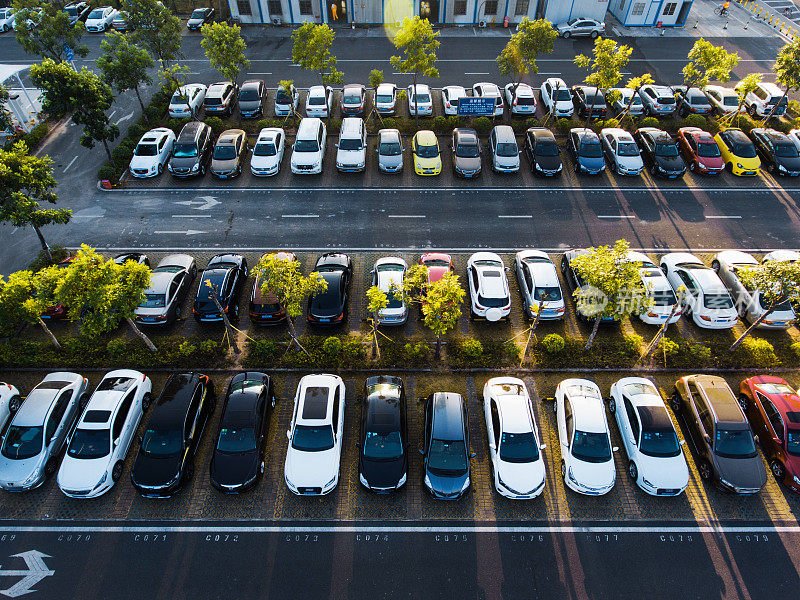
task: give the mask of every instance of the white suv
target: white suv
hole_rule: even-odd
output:
[[[480,82],[473,85],[473,96],[477,97],[494,98],[495,100],[495,105],[494,116],[502,116],[504,112],[504,105],[502,95],[499,88],[496,84],[487,82]]]
[[[86,32],[104,32],[111,28],[112,22],[119,12],[112,7],[108,6],[96,8],[89,14],[85,23]]]
[[[375,94],[375,110],[381,115],[394,115],[396,111],[397,90],[395,83],[382,83],[377,88]]]
[[[171,118],[188,118],[197,115],[202,107],[207,91],[207,87],[203,84],[194,83],[182,86],[173,93],[168,109],[168,113]]]
[[[788,100],[784,97],[784,93],[776,84],[769,82],[760,82],[754,91],[748,92],[745,97],[744,104],[748,112],[753,116],[766,117],[772,114],[773,117],[779,117],[784,114],[788,105]],[[734,87],[738,93],[741,84]]]
[[[141,178],[154,177],[161,174],[172,153],[173,147],[176,137],[173,131],[167,128],[156,128],[146,133],[140,140],[135,149],[129,167],[129,171],[134,177]]]
[[[510,314],[511,302],[505,267],[500,256],[491,252],[478,252],[469,257],[467,268],[467,274],[470,296],[470,315],[472,319],[480,318],[492,322],[507,318]]]
[[[367,140],[366,130],[363,119],[359,117],[346,117],[342,121],[337,149],[336,165],[339,172],[360,172],[364,171],[365,167]]]
[[[429,86],[425,84],[417,84],[416,89],[413,84],[408,86],[407,92],[407,96],[409,107],[409,111],[411,115],[427,116],[432,115],[433,109],[432,96]]]
[[[408,308],[405,303],[403,292],[404,280],[408,265],[404,259],[397,257],[385,257],[376,261],[372,273],[372,285],[378,287],[387,295],[388,303],[386,308],[380,310],[377,315],[378,322],[383,325],[400,325],[405,323],[408,317]]]
[[[326,143],[326,128],[323,122],[318,118],[303,118],[298,128],[291,158],[291,171],[295,174],[318,174],[322,172]]]
[[[535,114],[537,106],[536,99],[532,88],[528,84],[522,83],[517,84],[509,83],[504,88],[505,99],[511,109],[512,114]]]
[[[345,404],[345,385],[339,376],[326,374],[306,375],[300,380],[294,400],[294,407],[290,428],[287,432],[289,443],[285,461],[285,482],[292,493],[299,495],[324,495],[330,493],[338,483],[343,431]]]

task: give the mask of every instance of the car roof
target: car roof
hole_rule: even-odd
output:
[[[459,394],[450,392],[435,392],[432,399],[433,405],[432,413],[433,417],[432,436],[438,439],[453,440],[464,440],[464,427],[462,407],[463,399]]]
[[[396,89],[396,85],[397,84],[384,82],[378,85],[377,90],[386,90],[387,88],[390,90],[394,90]]]
[[[508,125],[498,125],[494,127],[495,136],[499,142],[516,142],[515,135],[512,127]]]
[[[516,89],[512,88],[517,96],[524,97],[533,97],[533,92],[532,87],[525,83],[521,83],[517,85]],[[509,86],[513,86],[513,84],[508,84]]]
[[[760,82],[758,85],[765,91],[772,95],[777,95],[782,96],[783,94],[782,90],[775,83],[769,82]]]
[[[332,409],[334,392],[338,385],[338,381],[331,375],[307,375],[302,378],[298,387],[298,398],[301,404],[297,411],[296,424],[317,424],[321,421],[329,420]]]
[[[308,96],[317,95],[324,96],[326,92],[326,87],[320,85],[311,86],[308,90]]]
[[[278,134],[283,133],[283,131],[281,128],[271,127],[261,129],[258,137],[257,142],[268,141],[274,141]]]
[[[26,397],[13,417],[14,424],[25,426],[38,426],[43,424],[44,420],[52,405],[55,399],[67,385],[65,381],[65,386],[57,389],[51,389],[46,386],[42,388],[38,387],[33,389]]]
[[[159,294],[166,293],[170,285],[177,275],[177,273],[167,272],[155,272],[151,274],[150,287],[144,292],[152,294]]]
[[[243,256],[239,254],[227,253],[229,254],[219,254],[212,257],[209,261],[207,268],[211,268],[215,265],[226,263],[231,263],[239,265],[243,261]]]
[[[756,128],[752,130],[751,129],[751,133],[758,133],[762,135],[768,139],[773,142],[789,143],[793,143],[786,134],[771,128]]]
[[[605,407],[596,384],[588,380],[576,379],[569,379],[563,381],[559,384],[568,398],[573,409],[573,416],[576,428],[588,432],[606,432],[607,428],[604,413]],[[597,392],[597,396],[592,395],[587,388],[591,388]]]
[[[456,136],[459,143],[476,144],[479,142],[478,138],[477,133],[474,129],[468,128],[457,128],[453,130],[453,134]]]
[[[473,89],[481,88],[482,92],[488,95],[499,95],[500,93],[499,87],[495,84],[490,82],[478,82],[473,85]]]
[[[240,85],[240,90],[244,89],[246,87],[258,87],[259,85],[263,85],[264,81],[260,79],[251,79],[243,82],[241,86]]]
[[[322,124],[322,122],[319,118],[313,117],[306,117],[301,119],[300,124],[299,124],[296,137],[312,137],[316,138],[319,128]]]
[[[347,84],[343,86],[343,93],[352,92],[358,92],[359,94],[365,91],[365,86],[362,84]]]
[[[746,424],[747,422],[734,396],[732,391],[723,378],[711,375],[696,375],[691,377],[696,382],[698,387],[706,398],[711,409],[714,413],[717,421],[721,423],[738,424]]]
[[[400,141],[400,134],[399,130],[395,129],[381,129],[378,133],[380,139],[386,139],[386,141]]]
[[[424,145],[432,145],[437,143],[437,139],[435,133],[430,130],[422,130],[417,132],[414,136],[418,143]]]
[[[419,83],[417,84],[416,85],[416,89],[414,89],[414,84],[409,85],[408,87],[418,93],[427,92],[431,91],[430,90],[429,86],[426,84]]]
[[[586,128],[582,128],[573,128],[569,131],[578,137],[581,142],[585,141],[590,142],[600,142],[599,137],[593,130]]]
[[[198,121],[190,121],[184,125],[178,137],[178,142],[194,141],[195,138],[199,130],[209,127],[209,126],[202,122]]]
[[[316,260],[315,269],[324,266],[339,266],[343,268],[347,267],[349,263],[349,258],[346,254],[340,253],[325,253]]]
[[[534,136],[537,140],[542,139],[546,139],[555,141],[555,137],[552,131],[546,128],[542,127],[532,127],[527,129],[527,133]]]
[[[532,276],[535,286],[540,287],[559,287],[560,285],[555,265],[549,261],[526,262],[525,264]]]
[[[366,424],[369,430],[384,433],[397,430],[401,424],[401,409],[400,402],[402,386],[402,382],[399,378],[378,376],[368,379],[366,383],[367,389],[372,385],[381,385],[380,389],[368,394],[365,399]]]
[[[358,117],[347,117],[342,120],[340,131],[340,136],[352,135],[359,137],[363,127],[363,120]]]
[[[198,372],[174,373],[167,381],[160,396],[155,404],[149,423],[151,425],[173,426],[178,423],[182,424],[201,376]]]
[[[752,142],[742,130],[737,128],[728,128],[719,133],[727,137],[733,142],[742,144],[747,143],[753,144]]]
[[[225,88],[234,85],[230,82],[217,82],[212,84],[208,87],[206,97],[220,95],[224,92]]]
[[[235,143],[236,139],[242,135],[246,133],[242,130],[231,129],[223,132],[220,135],[217,141],[217,145],[231,145]]]

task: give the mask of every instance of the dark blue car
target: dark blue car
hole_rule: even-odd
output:
[[[570,130],[569,141],[569,152],[573,159],[575,169],[577,173],[599,174],[606,168],[603,150],[600,138],[595,132],[587,128],[574,128]]]
[[[469,449],[467,405],[459,394],[447,392],[435,392],[425,399],[425,428],[424,445],[421,451],[424,457],[425,485],[434,498],[454,500],[460,498],[470,487],[470,459],[473,455]]]

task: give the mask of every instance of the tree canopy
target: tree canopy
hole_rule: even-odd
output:
[[[224,78],[238,84],[240,73],[250,68],[250,62],[245,56],[246,44],[241,35],[241,28],[237,25],[229,25],[219,22],[204,24],[201,29],[202,37],[201,46],[205,51],[211,67],[217,69]]]
[[[737,53],[730,53],[720,46],[716,46],[701,37],[696,41],[688,54],[689,62],[683,67],[682,72],[684,83],[689,87],[696,87],[701,89],[708,85],[710,81],[726,82],[730,80],[732,69],[739,64],[740,59]]]
[[[143,84],[151,84],[153,80],[148,71],[154,67],[154,61],[148,52],[134,43],[129,35],[114,31],[106,34],[105,38],[101,43],[103,53],[96,61],[96,65],[101,70],[103,80],[120,94],[128,90],[134,90],[144,115],[145,109],[138,87]]]
[[[338,59],[330,52],[336,35],[327,24],[318,25],[307,22],[292,32],[292,62],[304,70],[318,73],[322,85],[341,85],[344,81],[344,76],[337,68]]]
[[[500,73],[511,78],[513,84],[518,84],[524,75],[531,73],[538,73],[537,57],[541,54],[549,54],[553,52],[554,42],[558,35],[550,22],[545,19],[530,20],[525,16],[511,37],[497,58],[497,62]]]
[[[397,72],[413,74],[413,84],[416,88],[420,76],[435,78],[439,78],[439,72],[435,65],[437,60],[437,51],[440,45],[438,38],[440,32],[435,32],[429,21],[418,16],[404,18],[401,26],[397,31],[392,39],[394,46],[403,52],[403,56],[391,56],[390,63]],[[415,121],[418,116],[415,110]]]
[[[580,68],[586,69],[590,72],[585,78],[586,84],[605,90],[617,87],[623,76],[622,72],[627,66],[633,49],[626,45],[618,45],[614,40],[598,37],[594,43],[592,58],[582,54],[575,56],[574,63]],[[615,99],[607,93],[607,98],[610,102]]]
[[[142,46],[166,67],[182,56],[181,49],[181,35],[182,25],[180,19],[158,0],[123,0],[122,7],[127,14],[128,25],[133,29],[133,40]]]
[[[79,43],[85,31],[84,23],[78,21],[72,25],[68,16],[62,9],[61,5],[39,0],[15,0],[12,5],[15,12],[15,34],[17,41],[26,53],[60,61],[66,58],[67,48],[71,48],[75,55],[83,57],[87,56],[89,51],[87,46]]]
[[[439,279],[433,282],[429,281],[427,269],[422,265],[414,265],[409,269],[404,282],[405,288],[404,292],[407,298],[420,304],[423,316],[423,324],[435,334],[437,338],[435,354],[438,359],[441,354],[441,345],[442,337],[456,326],[461,315],[461,308],[466,292],[460,283],[459,278],[456,274],[449,272]]]

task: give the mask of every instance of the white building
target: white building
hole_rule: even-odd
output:
[[[693,0],[610,0],[608,10],[625,26],[657,26],[661,27],[676,26],[683,26],[687,20]]]
[[[539,0],[538,9],[536,13],[536,18],[544,18],[555,24],[563,23],[571,20],[575,18],[587,18],[599,21],[604,21],[609,4],[609,0]]]

